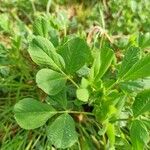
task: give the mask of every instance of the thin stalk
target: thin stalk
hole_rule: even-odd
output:
[[[51,5],[52,0],[48,0],[46,8],[46,10],[47,16],[49,14]]]
[[[21,89],[21,85],[20,87],[18,87],[16,96],[17,102],[19,99]],[[19,83],[20,84],[21,84],[23,79],[23,77],[22,75]]]
[[[30,149],[33,142],[33,139],[31,139],[25,150],[29,150]]]
[[[82,150],[81,147],[79,140],[78,143],[77,141],[79,150]]]
[[[99,8],[101,19],[103,29],[105,29],[105,24],[103,11]]]
[[[72,82],[78,89],[79,87],[75,81],[69,76],[65,73],[59,68],[59,70],[65,77],[66,75],[66,78]]]
[[[65,26],[64,31],[64,37],[68,36],[67,35],[67,28]]]
[[[73,80],[69,77],[67,75],[68,79],[69,80],[78,88],[80,87],[73,81],[75,80]]]
[[[36,14],[36,6],[35,8],[34,0],[30,0],[32,7],[34,15]]]
[[[32,149],[34,149],[35,146],[40,139],[41,137],[41,135],[39,135],[35,142],[33,144],[31,148]]]
[[[104,35],[101,36],[100,45],[100,50],[102,47],[104,39]]]
[[[57,111],[53,113],[59,113],[57,114],[64,113],[76,114],[80,114],[87,115],[94,116],[94,114],[89,112],[85,112],[73,111],[65,110],[67,111]]]
[[[95,36],[94,40],[93,44],[94,42],[94,47],[96,50],[96,43],[95,45],[97,38],[98,40],[98,38],[100,34],[99,31]]]
[[[106,150],[106,146],[107,144],[106,139],[104,134],[102,138],[103,138],[103,145],[105,150]]]
[[[52,111],[49,113],[54,114],[61,114],[65,113],[74,114],[80,114],[87,115],[94,116],[94,114],[90,112],[86,112],[74,111],[67,110],[65,111]]]
[[[0,84],[0,86],[6,86],[17,87],[20,86],[18,87],[22,86],[21,87],[31,88],[32,86],[33,85],[21,84]]]

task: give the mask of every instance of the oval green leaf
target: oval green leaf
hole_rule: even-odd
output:
[[[150,66],[150,54],[149,54],[143,58],[136,63],[134,65],[123,78],[123,79],[127,81],[130,80],[135,80],[141,78],[149,77],[150,75],[150,68],[149,70]]]
[[[79,70],[79,69],[85,65],[85,63],[89,62],[89,61],[91,58],[91,54],[90,50],[88,46],[84,40],[79,38],[74,38],[70,40],[58,49],[58,53],[63,57],[66,65],[66,69],[65,67],[67,73],[72,74]]]
[[[32,59],[35,63],[39,65],[51,67],[52,69],[57,70],[59,71],[65,67],[65,64],[63,58],[58,54],[57,54],[53,45],[49,40],[45,38],[40,36],[35,36],[37,37],[34,37],[30,43],[28,51]]]
[[[36,82],[38,87],[40,88],[46,93],[50,95],[54,95],[60,92],[65,86],[66,81],[66,77],[62,74],[57,72],[50,69],[42,69],[39,71],[38,72],[36,76]]]
[[[133,150],[141,150],[146,149],[143,147],[145,147],[149,140],[149,136],[148,131],[144,124],[143,125],[142,121],[138,120],[134,120],[132,123],[130,131],[130,133],[132,145]]]
[[[142,91],[140,94],[139,92],[135,98],[135,100],[132,107],[133,113],[135,117],[136,117],[148,111],[150,111],[150,90],[144,90],[146,91]]]
[[[18,102],[14,107],[14,111],[15,115],[14,115],[17,122],[20,126],[21,127],[25,129],[34,129],[39,127],[45,124],[48,119],[52,117],[52,116],[56,114],[55,109],[51,106],[47,104],[42,103],[32,98],[24,98],[24,99]]]
[[[85,88],[79,88],[78,90],[77,88],[76,94],[78,99],[84,102],[87,102],[89,98],[89,91]]]
[[[132,46],[128,48],[125,54],[125,56],[123,60],[120,68],[118,77],[121,78],[123,78],[128,72],[131,68],[140,58],[140,49],[137,47]]]
[[[48,21],[47,22],[46,18],[39,16],[41,17],[38,17],[35,21],[33,25],[33,30],[34,34],[39,35],[44,37],[48,37],[48,34],[50,25]]]
[[[77,142],[78,138],[77,134],[75,130],[75,125],[74,121],[70,115],[66,114],[63,114],[59,116],[51,125],[48,129],[47,133],[48,137],[51,142],[56,148],[60,148],[64,149],[70,147],[76,142]]]
[[[94,64],[94,76],[98,79],[102,78],[103,76],[106,72],[110,66],[112,61],[114,57],[114,53],[112,49],[105,47],[101,49],[99,54],[97,54],[96,62]]]

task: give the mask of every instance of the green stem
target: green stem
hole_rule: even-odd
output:
[[[67,113],[72,114],[80,114],[87,115],[94,116],[94,114],[90,112],[86,112],[74,111],[67,110],[65,111],[54,111],[50,113],[59,114]]]
[[[100,49],[101,49],[103,44],[104,36],[102,34],[100,42]]]
[[[49,0],[48,0],[46,8],[46,10],[47,16],[49,14],[50,10],[51,2],[53,1]]]
[[[90,112],[86,112],[72,111],[67,110],[65,111],[56,111],[56,113],[60,114],[61,113],[65,113],[76,114],[80,114],[87,115],[94,116],[94,114]]]
[[[66,76],[66,78],[72,82],[78,89],[79,87],[75,81],[69,76],[65,73],[59,68],[60,72],[65,76]]]
[[[25,150],[29,150],[30,149],[33,142],[33,139],[31,139]]]
[[[0,84],[0,86],[7,86],[16,87],[21,86],[22,87],[31,88],[32,85],[22,84]]]
[[[79,140],[78,143],[77,141],[79,150],[82,150],[81,147]]]
[[[73,80],[68,76],[67,75],[68,79],[69,80],[78,88],[80,87],[73,81],[75,80]]]
[[[105,24],[103,11],[100,9],[100,8],[99,6],[100,17],[101,15],[102,28],[105,29]]]
[[[36,10],[35,5],[33,0],[30,0],[32,7],[34,15],[36,14]]]
[[[67,33],[67,28],[65,26],[64,31],[64,37],[66,37]]]
[[[103,138],[103,140],[104,150],[106,150],[106,146],[107,144],[106,139],[104,134],[102,138]]]
[[[40,134],[32,145],[31,149],[34,149],[35,146],[40,139],[41,137],[41,136]]]

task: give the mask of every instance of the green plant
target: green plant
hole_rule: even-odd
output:
[[[139,48],[135,46],[131,46],[125,51],[125,55],[122,62],[118,62],[114,52],[110,45],[105,42],[98,47],[90,48],[85,41],[85,40],[77,36],[67,37],[56,48],[49,39],[51,38],[50,29],[50,24],[43,18],[43,20],[39,19],[34,24],[34,35],[30,38],[28,51],[33,61],[42,68],[36,75],[36,82],[38,87],[47,95],[43,102],[32,98],[25,98],[18,102],[14,107],[15,119],[20,126],[25,129],[34,129],[42,126],[46,123],[46,133],[51,145],[54,145],[55,147],[64,149],[73,146],[76,142],[82,147],[85,139],[90,132],[85,124],[90,124],[97,133],[95,141],[98,148],[102,147],[105,149],[116,149],[122,146],[128,148],[132,148],[136,150],[140,150],[147,146],[148,149],[149,135],[148,131],[149,127],[149,122],[147,119],[149,116],[148,112],[150,111],[150,85],[146,83],[150,81],[150,55],[145,53]],[[84,125],[86,127],[83,131]]]

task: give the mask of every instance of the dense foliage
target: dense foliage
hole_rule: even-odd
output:
[[[14,1],[4,0],[0,7],[0,113],[0,146],[2,150],[22,149],[29,150],[29,149],[46,150],[50,149],[93,150],[101,149],[118,150],[128,149],[139,150],[149,149],[150,113],[150,55],[149,51],[150,47],[150,34],[149,30],[150,22],[150,12],[149,8],[150,4],[148,0],[140,1],[128,0],[125,2],[121,0],[104,1],[90,0],[85,1],[49,0],[37,1],[16,0]]]

